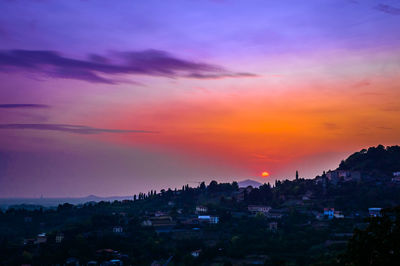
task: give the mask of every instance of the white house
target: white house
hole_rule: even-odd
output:
[[[248,207],[248,211],[250,211],[250,212],[255,214],[256,213],[261,213],[259,212],[266,214],[271,210],[271,207],[270,206],[254,205],[249,205]]]
[[[147,227],[152,226],[152,221],[148,219],[143,221],[142,221],[141,225]]]
[[[194,250],[196,251],[191,252],[191,255],[194,257],[199,257],[201,252],[200,248],[199,250]]]
[[[206,213],[208,210],[209,209],[205,206],[203,206],[199,205],[201,206],[196,206],[196,213]]]
[[[393,176],[396,177],[400,177],[400,171],[396,171],[398,172],[393,172]]]
[[[334,218],[339,219],[345,218],[344,217],[344,216],[341,211],[334,211]]]
[[[64,234],[60,232],[56,234],[56,238],[55,239],[56,243],[61,243],[62,242],[64,238]]]

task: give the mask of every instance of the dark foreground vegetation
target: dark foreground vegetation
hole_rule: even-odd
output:
[[[297,178],[263,185],[258,188],[239,188],[238,183],[218,183],[214,181],[207,185],[203,183],[194,188],[185,186],[178,190],[165,190],[136,195],[130,200],[97,203],[91,202],[80,205],[64,204],[52,209],[35,206],[30,211],[24,206],[15,206],[0,213],[0,260],[2,265],[55,265],[172,265],[394,265],[400,260],[400,198],[400,186],[396,174],[400,169],[400,146],[387,147],[377,146],[354,154],[342,162],[336,171],[329,171],[313,179]]]

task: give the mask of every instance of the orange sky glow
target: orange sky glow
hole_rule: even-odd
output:
[[[25,5],[13,0],[4,5],[4,37],[0,45],[0,153],[5,159],[0,158],[0,194],[7,196],[38,196],[47,191],[50,195],[126,195],[147,190],[181,186],[193,182],[217,180],[221,182],[254,178],[261,182],[288,178],[293,180],[297,169],[302,178],[312,178],[326,170],[333,169],[351,153],[376,145],[398,145],[400,141],[400,45],[399,16],[377,9],[375,1],[330,1],[308,0],[301,3],[281,1],[264,1],[251,5],[246,1],[185,1],[175,4],[152,4],[148,1],[124,1],[106,8],[81,1],[68,1],[44,4],[37,0]],[[31,21],[19,21],[20,16],[37,22],[37,30],[33,30]],[[270,174],[267,179],[261,177],[264,170]]]

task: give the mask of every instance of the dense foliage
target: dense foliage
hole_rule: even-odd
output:
[[[400,258],[400,207],[396,208],[388,209],[382,211],[382,217],[376,217],[370,218],[368,227],[364,230],[356,229],[353,237],[350,239],[347,250],[341,261],[347,265],[361,266],[362,265],[371,265],[375,266],[386,265],[398,265]]]
[[[296,178],[263,185],[258,188],[239,188],[237,183],[218,183],[214,181],[207,185],[203,182],[197,187],[184,186],[180,189],[153,191],[133,196],[131,200],[95,203],[91,202],[81,205],[62,204],[55,208],[32,208],[28,205],[16,206],[0,212],[0,264],[9,265],[31,264],[38,265],[64,264],[74,258],[84,265],[90,261],[103,262],[117,258],[127,265],[149,265],[154,262],[171,265],[220,265],[264,263],[270,265],[389,265],[399,258],[399,209],[392,209],[400,204],[400,185],[392,182],[389,177],[392,171],[398,170],[400,154],[398,146],[383,148],[379,146],[352,155],[340,164],[340,169],[360,170],[366,178],[355,181],[332,183],[322,177],[311,179]],[[207,215],[219,216],[219,224],[191,223],[197,217],[196,208],[199,204],[207,208]],[[157,219],[158,214],[174,222],[172,227],[165,231],[156,226],[143,226],[148,219]],[[322,215],[324,209],[329,207],[339,211],[346,217],[329,219]],[[388,208],[381,217],[370,219],[367,212],[370,207]],[[267,213],[249,213],[248,205],[270,206],[272,210]],[[47,233],[46,243],[35,243],[39,233]],[[65,237],[58,243],[55,237],[61,233]],[[198,257],[190,255],[194,250],[201,250]],[[123,228],[123,232],[113,232],[115,226]]]
[[[345,160],[340,163],[339,169],[352,170],[359,170],[372,175],[391,176],[393,172],[400,171],[400,146],[389,146],[385,148],[383,145],[379,145],[376,147],[371,147],[367,149],[364,149],[359,152],[354,153]]]

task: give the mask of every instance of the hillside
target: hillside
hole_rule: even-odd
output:
[[[184,186],[180,189],[163,189],[159,192],[152,191],[133,196],[131,200],[92,202],[78,205],[64,204],[52,209],[28,209],[24,206],[16,206],[0,212],[0,260],[9,265],[29,264],[34,265],[71,265],[66,262],[77,259],[83,265],[96,261],[96,265],[116,265],[107,263],[119,261],[126,265],[169,265],[351,265],[339,260],[353,261],[359,257],[364,258],[366,253],[354,252],[359,240],[370,243],[366,251],[376,250],[374,239],[368,239],[368,231],[359,231],[368,226],[371,207],[383,209],[382,213],[400,207],[400,183],[389,179],[370,182],[363,179],[354,182],[343,180],[337,182],[321,177],[317,179],[278,180],[272,185],[268,184],[246,189],[240,187],[241,182],[223,183],[212,181],[207,185],[203,182],[197,187]],[[342,169],[362,171],[369,173],[390,173],[398,168],[399,146],[383,148],[379,146],[355,153],[341,163]],[[382,229],[372,226],[367,229],[373,233]],[[362,238],[352,238],[353,234],[367,236]],[[90,195],[89,200],[100,199]],[[353,246],[347,250],[348,243]],[[354,265],[373,265],[366,263]],[[381,158],[388,160],[387,165]],[[398,239],[397,234],[391,239]]]
[[[384,147],[383,145],[379,145],[376,147],[371,147],[367,149],[364,149],[351,155],[340,163],[338,170],[353,170],[360,171],[372,175],[377,175],[392,176],[392,172],[400,171],[400,146],[392,146]]]

